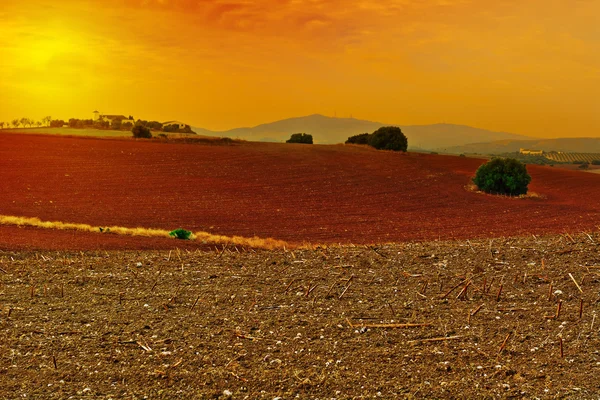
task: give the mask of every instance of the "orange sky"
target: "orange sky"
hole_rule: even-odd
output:
[[[40,119],[44,116],[90,118],[95,108],[107,114],[125,114],[144,119],[178,120],[209,129],[226,129],[317,113],[406,125],[446,122],[536,136],[600,136],[600,0],[271,0],[0,0],[0,122],[22,117]]]

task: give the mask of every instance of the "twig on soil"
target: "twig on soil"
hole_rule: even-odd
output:
[[[585,233],[591,242],[592,244],[596,244],[594,240],[592,239],[591,235],[590,235],[587,233]]]
[[[486,303],[483,303],[475,309],[471,312],[470,311],[470,316],[472,317],[476,315],[481,309],[484,305]]]
[[[571,273],[568,273],[569,276],[576,286],[577,288],[580,292],[580,293],[584,293],[583,292],[581,288]]]
[[[508,340],[511,335],[511,333],[508,333],[501,346],[498,353],[499,354],[504,350]]]
[[[456,285],[442,296],[440,299],[444,299],[450,295],[454,290],[466,282],[468,280],[463,280],[463,281]]]
[[[584,302],[582,297],[580,300],[579,317],[580,320],[582,318],[583,308],[583,304]]]
[[[191,313],[198,302],[200,298],[200,296],[197,297],[197,298],[190,309],[190,313]]]
[[[410,343],[408,344],[417,343],[434,342],[443,341],[454,340],[462,338],[464,336],[460,336],[456,335],[457,336],[439,337],[435,338],[421,339],[411,340],[406,343]]]
[[[458,299],[462,298],[462,297],[466,296],[466,295],[468,288],[471,284],[471,280],[470,279],[458,295],[457,298]]]
[[[556,319],[560,318],[559,317],[562,305],[562,300],[559,300],[557,307],[556,314]]]
[[[564,357],[563,346],[563,341],[562,337],[559,337],[560,347],[560,357],[562,358]]]
[[[496,298],[496,301],[500,301],[500,299],[503,287],[503,284],[501,284],[498,291]]]
[[[140,341],[136,341],[136,342],[140,347],[146,351],[151,352],[149,351],[153,351],[152,350],[147,343],[143,343]]]
[[[257,340],[261,340],[262,338],[255,337],[243,334],[241,332],[237,332],[236,331],[235,336],[242,339],[253,340],[251,341]]]
[[[284,291],[284,293],[288,293],[287,292],[296,279],[295,278],[291,280],[290,283],[289,283]]]
[[[395,311],[391,304],[389,303],[387,303],[387,304],[391,311],[393,319],[395,316]]]
[[[162,272],[162,267],[161,267],[158,272],[156,279],[153,285],[150,290],[152,292],[157,285]]]
[[[338,298],[339,299],[341,299],[352,284],[351,283],[347,285]]]
[[[548,301],[551,301],[553,296],[552,292],[553,288],[553,283],[551,282],[549,286],[548,297]]]
[[[356,325],[351,322],[349,318],[345,318],[351,328],[359,327],[370,328],[403,328],[420,327],[431,326],[431,323],[401,323],[379,324],[364,324]]]

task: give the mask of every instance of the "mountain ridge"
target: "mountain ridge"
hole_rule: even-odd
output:
[[[344,143],[348,137],[366,132],[370,133],[383,126],[399,126],[407,137],[409,142],[409,148],[416,148],[430,150],[463,145],[475,142],[483,142],[508,139],[515,140],[536,139],[528,136],[504,132],[498,132],[464,125],[441,123],[426,125],[410,125],[390,124],[353,118],[346,118],[328,117],[321,114],[313,114],[305,116],[294,117],[261,124],[251,127],[243,127],[220,131],[214,131],[197,127],[192,128],[196,133],[209,136],[224,136],[253,141],[260,141],[283,142],[289,138],[292,133],[307,133],[312,135],[316,144],[329,144]]]

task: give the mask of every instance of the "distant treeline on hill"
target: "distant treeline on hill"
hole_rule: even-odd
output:
[[[123,122],[119,119],[115,119],[111,121],[102,120],[82,119],[71,118],[67,122],[58,119],[50,121],[50,127],[68,127],[78,129],[83,129],[88,128],[104,130],[115,130],[130,131],[134,126],[131,121]],[[135,122],[135,126],[142,126],[154,131],[170,132],[177,133],[194,133],[189,125],[185,125],[185,127],[181,129],[178,124],[163,124],[157,121],[148,121],[139,119]]]

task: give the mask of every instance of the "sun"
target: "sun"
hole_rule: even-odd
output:
[[[23,64],[31,67],[42,68],[46,66],[55,58],[70,53],[77,53],[81,48],[81,44],[77,42],[76,37],[74,34],[63,29],[52,29],[32,36],[20,42],[17,49],[17,58]]]

